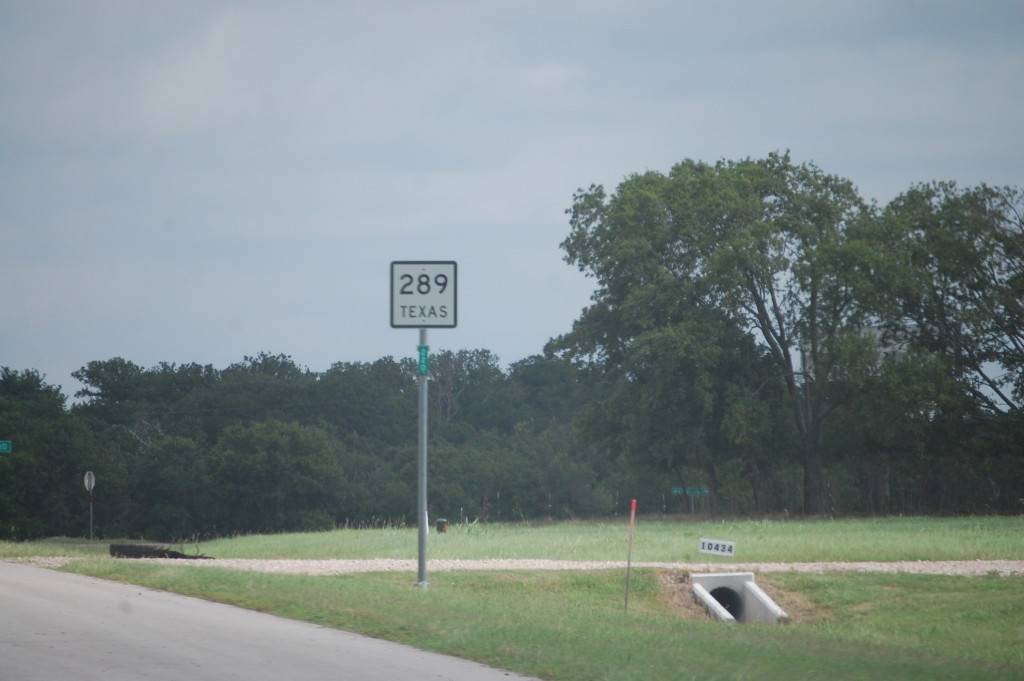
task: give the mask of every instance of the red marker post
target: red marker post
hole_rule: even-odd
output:
[[[635,527],[636,501],[634,498],[631,502],[631,509],[629,530],[628,551],[627,563],[626,582],[625,600],[624,611],[628,612],[629,596],[630,592],[631,560]]]

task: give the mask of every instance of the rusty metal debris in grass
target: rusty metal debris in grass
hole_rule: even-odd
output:
[[[198,559],[211,559],[212,557],[204,555],[188,555],[163,546],[148,544],[111,544],[109,550],[111,556],[118,558],[164,558],[193,560]]]

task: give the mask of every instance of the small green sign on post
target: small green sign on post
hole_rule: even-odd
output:
[[[8,441],[0,441],[0,453],[12,453],[13,449],[12,441]]]
[[[419,353],[418,364],[418,374],[424,376],[429,375],[429,346],[423,345],[419,345],[418,348]]]

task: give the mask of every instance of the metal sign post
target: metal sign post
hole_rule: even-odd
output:
[[[429,522],[427,506],[428,383],[429,379],[429,348],[427,334],[427,328],[454,328],[457,323],[457,264],[453,261],[393,261],[391,265],[391,327],[396,328],[419,328],[418,362],[417,367],[419,396],[418,411],[418,576],[417,587],[428,587],[426,563]]]
[[[95,474],[91,471],[87,471],[84,478],[85,489],[89,492],[89,538],[91,542],[94,536],[93,527],[93,495],[92,493],[95,486]]]
[[[624,611],[628,612],[629,599],[630,593],[630,582],[632,554],[635,528],[636,506],[637,502],[634,498],[631,502],[631,506],[629,530],[627,562],[625,599],[624,606]]]
[[[418,368],[418,500],[418,577],[417,586],[425,587],[429,586],[426,570],[426,557],[429,520],[427,506],[427,452],[428,430],[428,396],[429,362],[423,356],[428,356],[427,329],[421,327],[419,334],[420,358]]]

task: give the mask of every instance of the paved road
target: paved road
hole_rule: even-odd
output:
[[[0,561],[0,681],[171,681],[296,681],[315,680],[374,681],[524,681],[524,677],[456,658],[425,652],[406,646],[224,605],[99,579]]]

